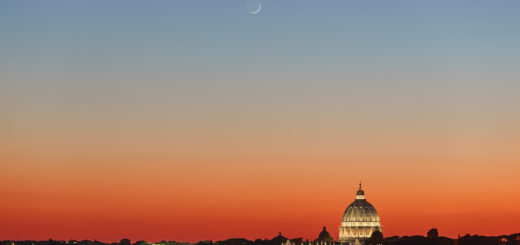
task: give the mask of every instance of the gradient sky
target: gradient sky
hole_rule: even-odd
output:
[[[343,1],[262,0],[262,11],[256,15],[247,14],[244,1],[152,0],[48,0],[44,1],[1,0],[0,9],[0,239],[96,239],[113,242],[124,237],[157,241],[165,239],[181,241],[215,240],[234,237],[271,238],[281,231],[285,236],[315,239],[324,224],[336,239],[342,213],[355,196],[358,182],[363,181],[368,201],[379,211],[385,236],[423,234],[435,226],[442,235],[455,237],[459,234],[507,234],[520,231],[520,0],[349,0]]]

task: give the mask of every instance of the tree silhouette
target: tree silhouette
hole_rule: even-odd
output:
[[[382,244],[383,242],[383,235],[379,230],[375,230],[372,234],[368,241],[369,244],[374,245]]]
[[[427,237],[434,240],[437,240],[439,236],[438,230],[435,228],[430,229],[427,233]]]

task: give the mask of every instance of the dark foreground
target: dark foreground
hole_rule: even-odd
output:
[[[219,241],[202,241],[195,243],[168,241],[153,242],[141,241],[132,242],[127,239],[123,239],[119,242],[113,243],[107,243],[95,240],[93,241],[89,240],[75,241],[77,240],[63,241],[57,240],[33,241],[29,240],[23,241],[14,241],[8,240],[0,241],[0,245],[347,245],[336,242],[331,239],[323,239],[323,236],[311,241],[300,238],[289,239],[280,234],[272,239],[257,239],[253,241],[241,238],[235,238]],[[430,231],[427,236],[397,236],[381,238],[374,237],[363,242],[364,245],[458,245],[520,245],[520,233],[511,234],[509,235],[491,236],[467,235],[459,237],[455,239],[430,234]]]

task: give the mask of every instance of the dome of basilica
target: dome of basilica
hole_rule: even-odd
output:
[[[362,242],[370,237],[374,231],[378,230],[382,232],[379,217],[375,208],[365,199],[364,192],[362,189],[360,183],[359,189],[356,194],[356,199],[346,209],[343,215],[341,225],[339,228],[339,237],[338,241],[352,244],[357,240]]]
[[[370,203],[365,200],[356,200],[348,206],[343,215],[342,222],[379,222],[379,217],[376,210]]]

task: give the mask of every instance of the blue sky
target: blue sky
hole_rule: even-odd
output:
[[[262,10],[258,15],[247,14],[244,1],[144,1],[126,0],[102,1],[98,0],[70,1],[15,1],[7,0],[0,3],[1,56],[2,86],[14,97],[37,87],[44,87],[66,102],[69,95],[68,90],[79,91],[88,87],[93,91],[100,91],[106,88],[134,91],[149,90],[151,100],[155,92],[166,91],[179,92],[190,101],[190,93],[205,87],[209,91],[221,91],[224,97],[227,91],[234,93],[225,100],[239,101],[258,90],[279,94],[281,103],[285,103],[283,96],[298,96],[298,91],[310,94],[315,90],[323,93],[315,98],[328,99],[324,94],[348,90],[353,87],[367,87],[361,94],[368,96],[372,93],[385,95],[373,99],[394,95],[384,93],[389,88],[398,89],[411,96],[427,93],[433,100],[441,96],[434,91],[443,91],[455,98],[460,97],[459,92],[468,89],[479,95],[494,90],[496,98],[510,98],[504,95],[517,90],[520,34],[519,2],[512,0],[490,1],[328,1],[262,0]],[[305,100],[299,108],[304,108],[313,100]],[[261,97],[253,103],[265,103]]]
[[[292,1],[263,1],[263,9],[259,15],[246,14],[243,1],[5,1],[1,3],[2,52],[4,57],[17,58],[28,57],[35,62],[40,58],[52,63],[73,59],[72,55],[101,57],[112,56],[106,62],[136,55],[148,63],[164,63],[177,64],[186,68],[201,66],[234,66],[280,64],[328,65],[358,63],[366,65],[392,63],[397,60],[404,65],[452,63],[457,64],[471,62],[480,59],[492,59],[489,63],[517,61],[518,51],[515,47],[519,40],[518,1]]]

